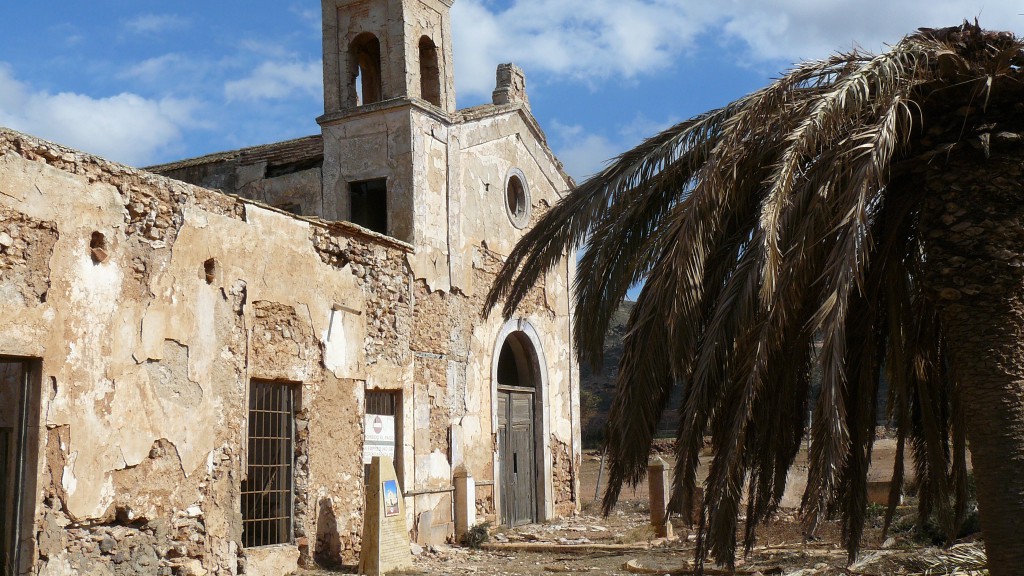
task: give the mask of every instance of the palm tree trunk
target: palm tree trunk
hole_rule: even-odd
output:
[[[962,388],[967,420],[967,433],[976,479],[981,524],[992,576],[1024,575],[1024,154],[993,153],[987,160],[980,152],[958,155],[942,165],[929,168],[920,224],[925,243],[925,288],[938,304],[954,371]]]

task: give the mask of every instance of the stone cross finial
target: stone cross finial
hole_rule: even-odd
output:
[[[515,103],[522,103],[529,108],[529,103],[525,86],[525,75],[522,69],[511,63],[507,63],[498,65],[496,73],[496,88],[492,94],[492,102],[496,105]]]

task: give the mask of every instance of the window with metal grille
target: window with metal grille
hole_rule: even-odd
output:
[[[287,383],[253,380],[250,387],[248,426],[248,455],[247,478],[243,481],[241,491],[243,522],[243,543],[246,548],[288,543],[292,540],[293,513],[294,439],[294,386]]]
[[[379,415],[396,416],[397,394],[391,391],[366,391],[366,413]]]

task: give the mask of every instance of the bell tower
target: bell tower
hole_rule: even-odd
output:
[[[440,171],[426,168],[440,161],[430,155],[447,158],[447,131],[455,111],[450,12],[453,0],[322,0],[325,112],[318,120],[323,133],[324,159],[322,170],[324,219],[349,221],[368,229],[418,246],[436,235],[431,229],[433,221],[448,221],[428,211],[431,206],[444,205],[447,166]]]
[[[450,9],[454,0],[322,0],[325,107],[325,116],[395,99],[421,99],[450,115],[455,109],[451,37]]]

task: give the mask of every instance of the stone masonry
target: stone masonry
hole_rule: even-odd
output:
[[[530,465],[536,468],[528,521],[539,521],[579,511],[579,372],[572,357],[570,295],[575,258],[570,254],[536,286],[514,319],[482,314],[482,300],[513,244],[572,186],[530,112],[522,70],[502,65],[493,104],[456,110],[450,40],[449,0],[324,0],[325,108],[320,135],[137,170],[0,128],[0,362],[26,367],[25,415],[15,413],[13,401],[0,406],[0,423],[14,423],[24,441],[13,446],[25,472],[3,479],[22,496],[17,570],[33,574],[281,574],[301,565],[354,565],[359,555],[364,503],[363,425],[368,394],[388,391],[395,399],[396,464],[411,538],[426,544],[454,538],[454,470],[464,468],[474,479],[478,519],[504,523],[501,499],[524,497],[507,490],[498,397],[511,391],[532,402]],[[251,453],[255,424],[251,410],[256,382],[267,382],[292,397],[287,456],[287,533],[274,545],[249,546],[242,492],[263,455]],[[519,374],[516,382],[499,381],[499,374]]]

